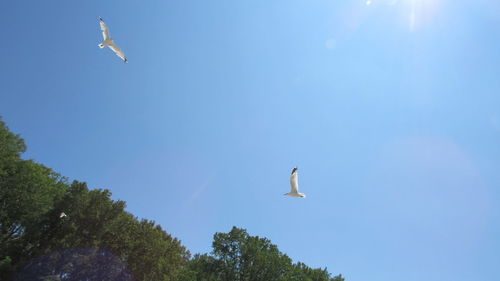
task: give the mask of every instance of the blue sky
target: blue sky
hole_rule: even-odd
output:
[[[341,273],[350,281],[497,280],[500,257],[500,170],[500,2],[492,0],[467,1],[433,0],[313,1],[302,0],[210,1],[4,1],[0,3],[0,114],[14,132],[21,134],[29,146],[25,157],[34,159],[71,178],[87,182],[91,188],[109,188],[115,199],[126,200],[130,213],[154,220],[183,242],[193,253],[209,251],[214,232],[227,232],[234,225],[247,229],[253,235],[265,236],[294,259],[314,267],[327,266],[332,273]],[[130,63],[125,64],[109,50],[97,48],[102,39],[97,20],[103,17],[118,45],[125,51]],[[289,189],[289,175],[293,166],[299,166],[300,190],[308,195],[306,199],[283,197]]]

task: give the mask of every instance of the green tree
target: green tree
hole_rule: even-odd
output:
[[[34,256],[39,244],[40,235],[39,228],[41,219],[53,208],[56,201],[62,196],[65,186],[65,180],[52,170],[31,160],[24,160],[20,157],[26,148],[23,140],[18,136],[10,132],[4,122],[0,119],[0,280],[9,280],[23,263]]]
[[[29,276],[58,277],[61,281],[70,280],[129,280],[127,276],[133,276],[133,280],[177,280],[179,274],[189,258],[189,252],[181,245],[179,240],[173,238],[152,221],[139,220],[124,210],[126,204],[122,201],[114,201],[110,199],[111,193],[107,190],[89,190],[85,183],[75,181],[69,187],[66,193],[51,212],[46,221],[48,224],[39,226],[43,231],[40,248],[37,256],[42,256],[43,268],[39,266],[40,258],[26,265],[21,280],[28,280]],[[59,218],[60,212],[64,212],[68,216],[63,219]]]
[[[272,244],[270,240],[256,236],[251,236],[243,229],[233,227],[231,231],[227,233],[217,233],[214,235],[213,248],[211,255],[195,255],[189,264],[188,268],[184,273],[183,280],[212,281],[265,281],[282,280],[321,281],[342,281],[344,280],[340,275],[332,278],[326,269],[312,269],[301,263],[293,264],[291,260],[287,255],[280,252],[276,245]]]
[[[4,122],[0,121],[0,281],[21,280],[58,280],[62,281],[77,280],[127,280],[128,276],[133,276],[133,280],[176,280],[189,259],[189,252],[181,245],[180,241],[172,237],[152,221],[139,220],[125,210],[125,202],[112,200],[109,190],[89,190],[85,183],[76,181],[68,185],[67,180],[48,168],[31,160],[22,160],[21,155],[26,149],[24,142],[19,136],[10,132]],[[59,217],[62,212],[66,214],[64,218]]]
[[[234,227],[227,233],[216,233],[212,244],[213,250],[211,254],[195,255],[191,260],[189,253],[178,240],[170,235],[152,221],[139,219],[125,210],[126,202],[112,200],[110,191],[98,189],[90,190],[84,182],[73,181],[70,185],[66,179],[48,168],[31,160],[25,160],[20,157],[27,147],[20,137],[10,132],[4,122],[0,118],[0,281],[126,281],[130,280],[145,281],[286,281],[343,281],[342,276],[331,277],[326,269],[313,269],[302,263],[295,263],[266,238],[249,235],[246,230]],[[66,217],[59,216],[64,212]]]

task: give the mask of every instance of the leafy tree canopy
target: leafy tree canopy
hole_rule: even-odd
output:
[[[19,136],[10,132],[4,122],[0,120],[0,280],[121,280],[127,280],[125,276],[133,276],[133,280],[176,280],[189,258],[189,252],[181,245],[179,240],[172,237],[152,221],[140,220],[124,210],[125,202],[112,200],[109,190],[89,190],[85,183],[75,181],[70,184],[67,180],[48,168],[31,160],[22,160],[21,155],[26,149],[24,142]],[[64,212],[67,217],[59,217]]]
[[[198,254],[191,258],[190,253],[183,247],[178,239],[174,238],[153,221],[140,220],[125,210],[125,202],[112,200],[110,191],[98,189],[90,190],[85,183],[76,181],[69,183],[67,179],[41,164],[20,158],[26,147],[22,137],[11,132],[0,118],[0,280],[5,281],[155,281],[179,280],[184,281],[269,281],[277,280],[306,281],[343,281],[342,275],[332,277],[326,269],[313,269],[302,263],[295,263],[267,239],[249,235],[246,230],[234,227],[229,233],[216,233],[212,244],[213,250],[210,254]]]
[[[313,269],[300,262],[293,264],[291,259],[287,255],[280,252],[276,245],[272,244],[270,240],[256,236],[250,236],[245,229],[233,227],[231,231],[227,233],[216,233],[212,244],[213,250],[211,254],[197,255],[189,262],[188,269],[185,273],[185,280],[189,280],[210,281],[214,280],[227,281],[268,281],[272,280],[309,281],[343,281],[342,275],[332,277],[326,269]]]

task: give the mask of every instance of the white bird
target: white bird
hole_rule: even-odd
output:
[[[305,198],[306,196],[305,194],[301,193],[298,192],[298,168],[296,167],[294,168],[293,168],[290,179],[291,188],[291,192],[283,194],[293,197],[300,197]]]
[[[60,217],[60,219],[66,218],[68,216],[63,212],[62,212],[59,217]]]
[[[98,45],[101,49],[107,46],[119,57],[126,63],[128,61],[124,53],[116,44],[110,36],[108,27],[107,26],[104,22],[102,18],[100,18],[100,26],[101,28],[104,41]]]

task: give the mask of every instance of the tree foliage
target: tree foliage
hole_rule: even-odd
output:
[[[180,241],[172,237],[152,221],[140,220],[124,210],[125,202],[112,200],[109,190],[89,190],[85,183],[75,181],[70,184],[67,180],[48,168],[31,160],[24,160],[20,157],[26,148],[23,139],[9,131],[4,122],[0,120],[0,280],[127,280],[128,276],[133,276],[133,280],[177,280],[179,274],[189,259],[189,252],[181,245]],[[68,217],[59,217],[63,211]]]
[[[310,281],[344,281],[341,276],[331,277],[326,269],[312,269],[302,263],[295,263],[267,239],[249,235],[245,230],[234,227],[229,233],[215,233],[212,254],[198,254],[191,258],[190,254],[179,242],[152,221],[140,220],[125,210],[125,202],[112,200],[110,191],[98,189],[90,190],[84,182],[70,182],[49,168],[30,160],[25,160],[20,157],[27,147],[21,137],[10,132],[4,122],[0,118],[0,281],[122,281],[166,281],[170,280],[193,281],[271,281],[275,280]]]
[[[211,280],[226,281],[268,281],[272,280],[313,281],[344,281],[341,275],[332,278],[326,269],[313,269],[300,262],[293,264],[291,259],[287,255],[280,252],[276,245],[272,244],[270,240],[256,236],[250,236],[246,230],[234,227],[227,233],[216,233],[212,244],[213,250],[211,254],[197,255],[189,262],[188,270],[186,270],[184,280],[213,281]]]

